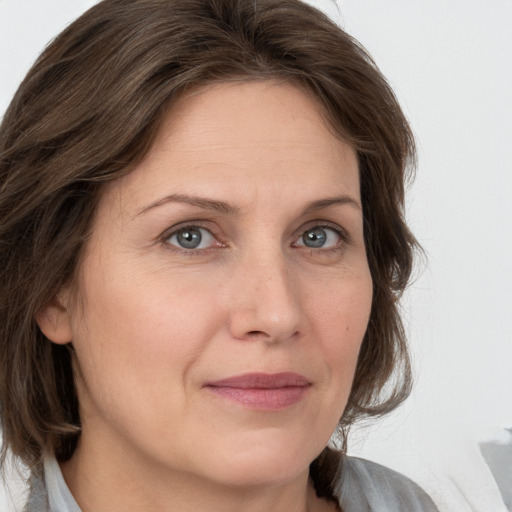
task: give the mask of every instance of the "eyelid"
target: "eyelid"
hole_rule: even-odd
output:
[[[293,237],[295,241],[294,244],[303,236],[305,232],[317,228],[322,228],[329,229],[335,232],[339,235],[341,239],[344,244],[349,244],[352,240],[350,235],[347,230],[338,224],[330,221],[320,220],[315,220],[303,225],[300,229],[295,232]],[[302,243],[301,247],[304,246]],[[322,250],[321,248],[317,250]]]
[[[192,254],[197,253],[204,253],[210,250],[220,248],[226,247],[226,244],[219,239],[219,236],[211,222],[202,220],[191,220],[178,223],[167,229],[158,237],[158,241],[164,245],[167,249],[182,253]],[[203,248],[192,248],[190,249],[182,248],[176,245],[169,243],[169,239],[179,233],[178,232],[187,228],[189,229],[194,228],[207,231],[215,241],[215,244],[209,247]]]
[[[187,220],[174,225],[167,229],[158,237],[158,241],[170,250],[188,254],[203,253],[220,248],[224,248],[228,246],[219,235],[214,223],[204,220]],[[351,243],[352,239],[347,230],[338,224],[331,221],[323,220],[314,220],[303,225],[293,233],[293,240],[292,247],[303,247],[317,251],[321,251],[336,250],[342,248],[338,246],[332,247],[315,249],[297,243],[306,231],[318,228],[325,228],[333,231],[340,237],[341,241],[340,245],[343,246]],[[180,248],[179,246],[169,243],[169,239],[180,231],[189,228],[197,228],[205,230],[213,237],[216,243],[210,247],[205,248],[193,249]]]

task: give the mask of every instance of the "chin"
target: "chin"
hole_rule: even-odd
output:
[[[216,480],[221,480],[226,484],[239,487],[261,486],[286,484],[300,476],[309,472],[309,465],[323,448],[321,447],[316,450],[306,450],[304,445],[293,447],[288,446],[284,443],[279,447],[256,443],[246,446],[244,450],[224,452],[217,460],[213,462],[212,466],[218,466],[217,468],[211,467],[211,473]]]

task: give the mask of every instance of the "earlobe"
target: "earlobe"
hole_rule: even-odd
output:
[[[69,310],[69,302],[64,296],[64,294],[59,293],[52,301],[40,310],[36,316],[36,322],[44,335],[51,341],[58,344],[66,344],[72,341],[72,333]]]

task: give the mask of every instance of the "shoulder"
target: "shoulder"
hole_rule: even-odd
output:
[[[399,473],[374,462],[354,457],[343,456],[340,475],[335,487],[335,491],[344,512],[438,512],[437,508],[425,491],[410,479]]]

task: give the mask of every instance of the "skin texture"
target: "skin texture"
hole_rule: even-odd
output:
[[[78,290],[64,289],[37,319],[43,332],[55,343],[73,343],[83,430],[76,454],[62,466],[66,480],[83,511],[152,510],[209,511],[285,511],[330,510],[332,505],[316,497],[308,480],[308,466],[326,445],[346,405],[371,306],[372,286],[364,246],[357,157],[353,149],[335,137],[323,121],[316,101],[290,84],[270,82],[243,82],[210,86],[180,100],[169,113],[157,139],[144,161],[125,177],[106,185],[78,275]],[[206,383],[253,372],[267,373],[294,372],[306,377],[308,385],[298,402],[271,410],[237,402],[213,392]],[[201,227],[202,244],[194,250],[180,246],[179,228]],[[302,235],[321,225],[327,241],[319,247],[308,247]]]

